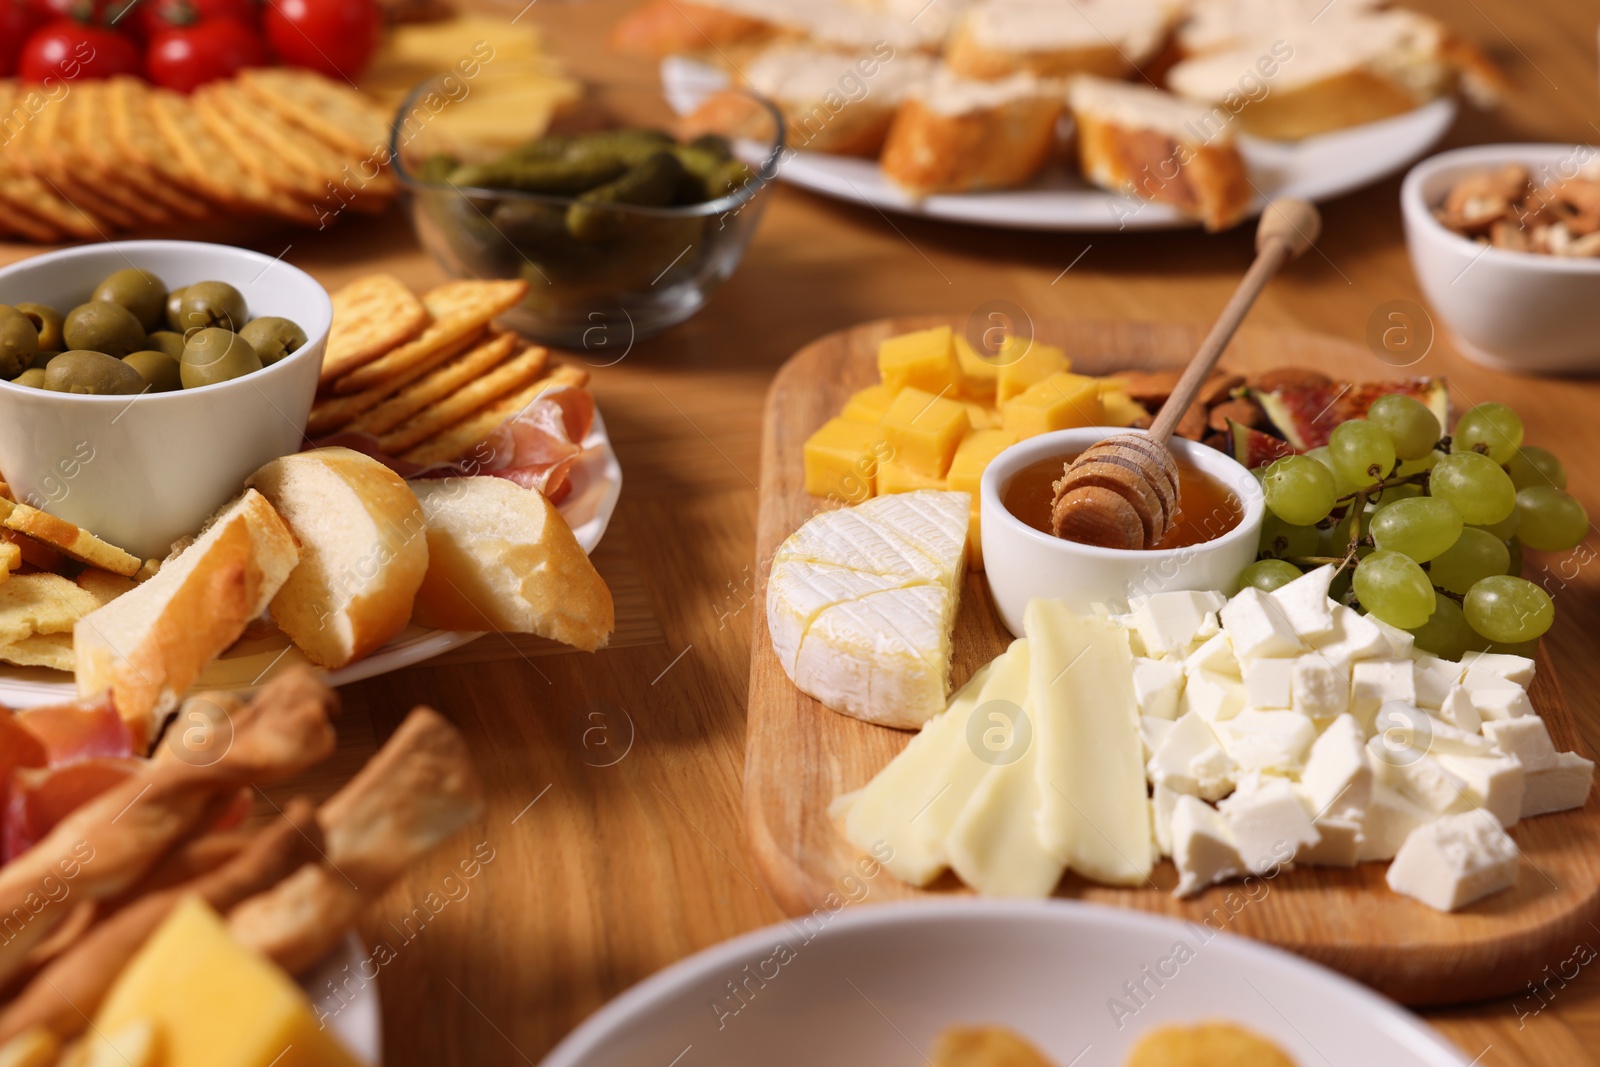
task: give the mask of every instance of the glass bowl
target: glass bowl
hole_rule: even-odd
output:
[[[551,344],[617,353],[694,315],[737,266],[755,230],[785,145],[782,115],[770,102],[747,93],[764,119],[756,124],[767,135],[733,141],[734,153],[755,175],[743,185],[720,199],[682,206],[654,207],[584,201],[583,237],[567,223],[577,197],[465,186],[425,179],[418,169],[438,153],[468,164],[502,156],[506,146],[475,143],[452,127],[447,116],[453,102],[469,99],[461,79],[446,73],[419,84],[401,105],[392,127],[390,148],[394,172],[405,188],[413,223],[423,247],[454,277],[525,279],[530,287],[525,300],[500,320],[524,335]],[[680,121],[657,87],[587,86],[577,104],[561,109],[546,133],[580,133],[631,127],[676,131]],[[472,94],[495,91],[488,85],[468,88]]]

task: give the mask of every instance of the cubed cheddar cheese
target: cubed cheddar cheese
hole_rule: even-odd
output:
[[[116,979],[93,1023],[96,1033],[113,1033],[146,1019],[156,1027],[160,1067],[357,1067],[357,1061],[321,1026],[304,992],[272,963],[235,943],[214,911],[194,895],[183,898]]]
[[[998,362],[979,354],[963,336],[955,335],[952,339],[959,367],[961,392],[965,397],[987,403],[993,403],[996,397],[999,368]]]
[[[1104,418],[1097,381],[1089,377],[1060,372],[1038,382],[1001,405],[1003,429],[1014,433],[1019,440],[1055,430],[1102,425]]]
[[[1071,371],[1062,349],[1035,341],[1023,340],[1013,336],[1004,343],[996,360],[998,364],[996,397],[1001,407],[1010,399],[1019,395],[1035,384],[1055,374]]]
[[[1113,426],[1131,426],[1141,419],[1149,419],[1150,413],[1121,389],[1112,387],[1101,390],[1100,398],[1104,416],[1104,425]]]
[[[966,409],[960,402],[942,397],[918,388],[908,387],[896,396],[880,423],[888,449],[886,457],[911,470],[933,478],[943,478],[960,443],[970,430],[970,420]]]
[[[830,420],[808,438],[803,447],[803,457],[806,492],[851,504],[859,503],[873,496],[875,479],[880,460],[886,449],[883,429],[876,425],[848,420],[841,417]]]
[[[969,570],[979,572],[984,571],[981,542],[980,511],[976,498],[974,496],[974,502],[970,512],[969,532],[967,542],[968,565]]]
[[[879,345],[878,364],[882,384],[896,393],[908,386],[938,394],[947,391],[954,393],[959,386],[960,374],[954,347],[951,327],[944,326],[888,338]]]
[[[878,384],[860,390],[852,395],[845,405],[839,417],[851,421],[868,423],[876,425],[881,419],[894,397],[895,391],[884,385]]]
[[[946,481],[949,489],[967,492],[972,495],[974,509],[977,505],[981,477],[988,464],[1003,450],[1016,442],[1015,435],[1003,429],[985,429],[974,431],[965,437],[958,447],[949,469]]]
[[[959,401],[967,411],[971,427],[975,430],[992,429],[1000,426],[1000,415],[997,409],[975,401],[967,400]]]
[[[879,463],[876,478],[876,492],[879,496],[926,489],[943,490],[947,488],[945,479],[928,475],[908,467],[894,459],[887,459]]]

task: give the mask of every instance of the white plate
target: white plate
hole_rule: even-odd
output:
[[[334,952],[315,969],[301,978],[300,984],[311,1000],[317,1015],[340,1042],[363,1062],[374,1066],[381,1063],[382,1031],[379,995],[376,980],[378,965],[357,934],[351,932]]]
[[[572,489],[559,507],[585,552],[592,553],[604,535],[621,493],[622,473],[603,420],[597,410],[591,431],[584,441],[584,453],[571,473]],[[227,690],[254,687],[287,666],[307,662],[282,634],[272,630],[264,636],[242,639],[209,666],[196,683],[196,688]],[[325,675],[329,685],[339,686],[411,666],[477,639],[481,633],[437,630],[411,625],[370,656]],[[0,665],[0,703],[13,709],[76,700],[76,689],[70,677],[55,670]]]
[[[887,181],[874,160],[791,151],[780,166],[780,178],[823,195],[870,205],[886,212],[1015,229],[1082,232],[1192,228],[1199,223],[1170,207],[1100,190],[1063,169],[1050,169],[1027,188],[999,192],[933,196],[917,201]],[[1240,136],[1239,145],[1258,195],[1249,213],[1252,218],[1273,198],[1290,197],[1319,201],[1358,189],[1397,172],[1425,154],[1448,131],[1458,109],[1455,100],[1446,96],[1400,116],[1292,143]],[[728,83],[725,74],[683,57],[670,57],[662,62],[660,75],[668,101],[680,113],[690,110],[705,96]]]
[[[757,1062],[769,1067],[922,1067],[939,1032],[950,1025],[1001,1024],[1022,1033],[1060,1067],[1120,1067],[1135,1041],[1155,1025],[1213,1019],[1236,1022],[1278,1043],[1302,1067],[1326,1064],[1462,1067],[1469,1061],[1418,1019],[1367,989],[1315,964],[1244,938],[1149,914],[1075,903],[969,900],[846,907],[846,897],[866,899],[873,883],[852,871],[839,881],[839,911],[823,910],[734,939],[671,966],[618,997],[570,1034],[543,1062],[541,1067],[740,1067]],[[1146,991],[1135,999],[1127,990],[1141,983]]]

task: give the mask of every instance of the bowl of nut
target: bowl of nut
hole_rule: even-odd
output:
[[[1461,352],[1478,363],[1513,372],[1549,374],[1589,374],[1600,372],[1600,147],[1563,144],[1505,144],[1462,148],[1434,156],[1413,167],[1402,185],[1401,200],[1411,261],[1424,294]]]
[[[332,305],[324,288],[307,274],[268,255],[228,246],[178,241],[131,241],[96,244],[43,255],[0,269],[0,473],[13,497],[88,529],[141,558],[164,557],[173,541],[196,530],[262,463],[300,449],[332,317]]]

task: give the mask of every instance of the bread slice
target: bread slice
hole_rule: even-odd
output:
[[[416,596],[413,620],[421,625],[453,630],[533,633],[591,652],[604,645],[615,624],[611,594],[557,509],[540,494],[499,477],[421,479],[409,483],[426,516],[429,569]]]
[[[943,68],[914,92],[899,110],[890,129],[879,163],[886,177],[914,196],[1012,188],[1026,184],[1044,167],[1056,143],[1055,128],[1065,106],[1058,84],[1043,82],[1028,74],[1016,74],[997,82],[965,79]]]
[[[1194,0],[1175,34],[1176,50],[1184,57],[1231,50],[1253,40],[1278,38],[1293,33],[1301,33],[1316,25],[1326,26],[1367,15],[1387,5],[1388,0],[1341,0],[1330,4],[1328,0]]]
[[[347,448],[331,447],[284,456],[258,469],[246,483],[262,493],[282,516],[299,542],[301,558],[269,606],[275,623],[312,662],[327,668],[339,668],[376,650],[408,624],[415,594],[428,567],[427,537],[421,508],[405,481],[377,460]]]
[[[1072,82],[1067,99],[1077,124],[1077,143],[1083,174],[1097,185],[1175,207],[1199,219],[1212,231],[1235,224],[1250,207],[1254,192],[1230,127],[1211,128],[1211,108],[1142,85],[1082,76]]]
[[[174,709],[207,664],[239,638],[249,622],[259,616],[294,569],[300,555],[288,526],[261,493],[249,489],[219,512],[181,554],[163,566],[154,577],[78,620],[73,630],[78,694],[86,700],[110,691],[115,706],[141,746],[154,736],[166,714]]]
[[[1175,22],[1176,6],[1166,0],[1081,0],[1070,4],[1060,0],[984,0],[966,13],[949,42],[944,59],[961,76],[992,80],[1023,71],[1044,78],[1063,78],[1082,73],[1125,78],[1160,52]]]

